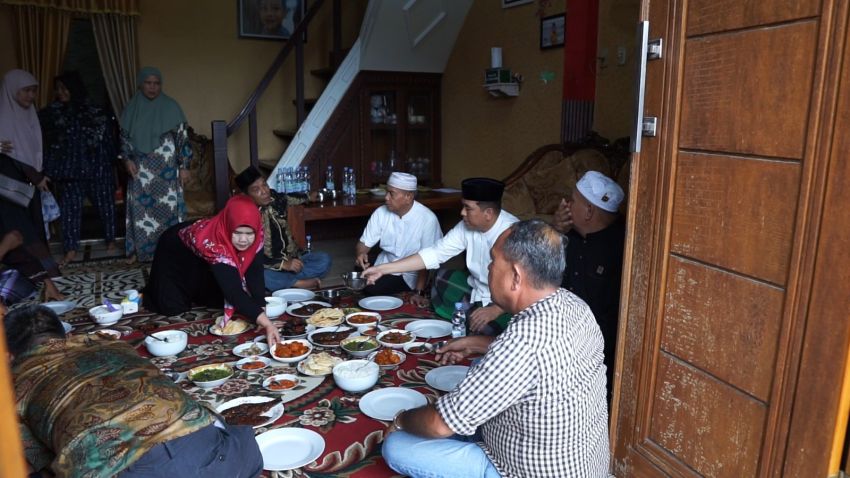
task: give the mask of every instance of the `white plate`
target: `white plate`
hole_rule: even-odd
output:
[[[61,321],[64,331],[66,335],[70,333],[70,332],[74,330],[74,328],[70,323],[63,321]]]
[[[269,349],[267,343],[261,342],[246,342],[235,347],[232,351],[233,354],[239,357],[243,358],[248,357],[252,355],[262,355],[267,353]],[[252,347],[252,346],[256,346],[262,350],[254,354],[252,354],[246,350]]]
[[[307,376],[316,377],[326,376],[332,374],[332,366],[327,373],[320,374],[312,373],[304,369],[304,365],[307,359],[297,362],[296,369],[299,373]],[[334,365],[341,363],[344,359],[334,356],[335,361]]]
[[[469,366],[451,365],[434,368],[425,375],[425,380],[428,385],[435,389],[446,392],[452,392],[458,385],[465,378],[469,368]]]
[[[289,289],[283,289],[272,292],[272,296],[285,298],[289,303],[307,301],[312,300],[315,296],[315,292],[305,289],[291,288]]]
[[[307,334],[307,340],[316,347],[332,349],[331,348],[340,348],[339,343],[335,345],[324,345],[313,341],[313,336],[316,334],[326,332],[338,332],[343,333],[348,332],[348,336],[344,338],[355,336],[359,336],[360,334],[355,327],[347,325],[342,325],[340,326],[335,326],[319,328],[315,329]]]
[[[416,320],[407,324],[404,329],[415,333],[416,337],[421,338],[436,338],[451,335],[452,330],[452,326],[450,322],[439,320],[430,319],[428,320]]]
[[[313,314],[305,314],[307,315],[293,313],[293,311],[305,305],[310,304],[317,304],[322,306],[326,308],[330,308],[331,304],[325,302],[317,301],[305,301],[303,302],[297,302],[289,305],[286,310],[286,313],[295,317],[308,318]]]
[[[58,315],[60,315],[70,311],[77,307],[77,304],[71,301],[54,301],[41,304],[42,305],[49,308]]]
[[[402,306],[404,302],[400,298],[389,296],[374,296],[372,297],[367,297],[362,299],[357,303],[360,307],[376,311],[388,311]]]
[[[246,323],[245,328],[237,333],[229,334],[224,334],[219,332],[214,329],[216,323],[218,323],[218,318],[217,316],[212,325],[209,327],[208,332],[213,335],[222,336],[234,336],[239,335],[248,331],[252,329],[251,324],[241,319],[232,319],[232,321],[238,321]]]
[[[360,410],[369,417],[379,420],[387,421],[392,420],[399,411],[412,409],[427,404],[427,399],[422,393],[408,388],[394,387],[390,387],[372,391],[363,396],[360,401],[359,406]]]
[[[263,403],[278,400],[278,398],[274,397],[249,396],[247,397],[240,397],[226,402],[218,406],[215,410],[219,413],[239,405],[248,404]],[[260,424],[253,427],[255,429],[272,423],[282,417],[284,411],[284,407],[283,403],[279,403],[260,416],[267,417],[269,419]]]
[[[322,436],[311,430],[300,428],[285,427],[269,431],[256,436],[256,440],[263,457],[264,469],[271,471],[280,471],[298,468],[313,462],[324,452],[325,442]]]
[[[271,365],[271,360],[268,358],[255,355],[253,356],[245,357],[236,362],[236,366],[238,369],[249,373],[258,372]],[[258,361],[264,364],[262,368],[249,369],[243,368],[244,364]]]

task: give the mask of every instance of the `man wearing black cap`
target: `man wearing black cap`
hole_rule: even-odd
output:
[[[303,288],[315,288],[321,285],[320,278],[326,274],[331,266],[331,258],[326,252],[305,252],[300,250],[293,237],[289,228],[287,218],[287,209],[289,205],[303,204],[307,199],[277,192],[270,189],[262,173],[254,167],[248,167],[235,178],[235,182],[241,191],[251,197],[260,209],[265,233],[264,254],[264,276],[266,289],[273,291],[292,287]]]
[[[501,181],[488,178],[469,178],[462,182],[462,220],[433,246],[421,250],[417,253],[402,259],[372,267],[363,272],[369,283],[373,283],[385,274],[413,271],[423,269],[435,269],[451,258],[466,251],[466,264],[470,274],[467,283],[472,288],[471,297],[474,307],[469,315],[469,329],[474,332],[485,332],[496,333],[505,327],[509,316],[499,318],[505,312],[498,306],[492,303],[488,282],[488,268],[491,261],[490,250],[501,233],[518,220],[515,216],[501,209],[501,201],[504,185]],[[500,319],[500,326],[487,331],[488,326],[494,327],[496,318]]]

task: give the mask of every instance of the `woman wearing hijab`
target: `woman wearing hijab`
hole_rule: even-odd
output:
[[[59,199],[65,256],[62,263],[73,261],[79,246],[83,200],[87,197],[98,210],[104,229],[104,235],[108,251],[115,251],[115,219],[114,204],[115,182],[112,166],[117,154],[114,123],[104,110],[90,102],[83,82],[77,72],[67,72],[55,78],[55,101],[38,113],[45,140],[44,169],[54,183],[61,186]]]
[[[187,119],[177,102],[162,92],[162,77],[160,71],[151,67],[144,67],[137,76],[137,91],[121,115],[122,141],[122,155],[129,176],[127,198],[126,227],[126,253],[131,260],[148,261],[152,259],[160,234],[167,228],[185,220],[185,205],[182,185],[189,177],[188,169],[192,158],[192,151],[188,140]]]
[[[42,173],[42,136],[34,103],[38,86],[37,80],[28,72],[21,70],[11,70],[4,76],[0,94],[0,177],[10,179],[19,184],[31,184],[37,189],[26,205],[14,202],[5,197],[0,197],[0,234],[20,235],[22,246],[13,249],[3,257],[3,263],[18,270],[35,283],[44,283],[44,299],[49,300],[60,300],[64,298],[49,277],[59,277],[60,272],[47,247],[41,211],[40,191],[47,191],[49,178]]]
[[[188,311],[194,304],[215,308],[223,306],[227,319],[236,312],[264,328],[270,345],[280,341],[277,328],[273,325],[263,309],[265,291],[262,250],[264,242],[259,210],[249,196],[239,195],[229,199],[223,210],[211,218],[176,225],[163,232],[157,247],[144,297],[144,305],[148,310],[169,316],[181,314]]]

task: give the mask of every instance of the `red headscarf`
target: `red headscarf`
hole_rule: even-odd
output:
[[[231,198],[226,204],[223,210],[213,217],[200,220],[180,231],[179,235],[184,244],[198,256],[211,265],[221,263],[236,267],[244,286],[245,282],[245,273],[257,254],[264,247],[264,238],[260,214],[258,208],[250,197],[241,194]],[[232,244],[232,234],[237,228],[244,226],[251,227],[255,232],[255,241],[247,250],[239,252]]]

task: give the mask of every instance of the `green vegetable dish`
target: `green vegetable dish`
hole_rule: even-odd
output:
[[[199,372],[192,375],[191,378],[193,381],[202,382],[206,382],[213,381],[225,378],[229,376],[232,373],[226,369],[214,368],[210,368]]]
[[[352,341],[345,344],[343,346],[344,349],[355,352],[371,350],[377,347],[377,345],[375,342],[363,340],[364,341]]]

